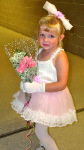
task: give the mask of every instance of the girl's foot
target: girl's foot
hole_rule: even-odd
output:
[[[42,146],[38,147],[37,146],[36,150],[44,150],[46,149]]]

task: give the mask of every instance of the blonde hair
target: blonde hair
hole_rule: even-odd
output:
[[[59,37],[59,46],[62,47],[62,41],[60,39],[61,35],[64,34],[65,31],[62,21],[54,15],[48,15],[40,19],[38,29],[38,34],[40,30],[43,30],[49,32],[49,31],[53,31],[57,33]]]

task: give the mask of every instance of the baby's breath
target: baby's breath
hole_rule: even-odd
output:
[[[32,82],[34,77],[37,73],[37,67],[30,67],[29,69],[28,67],[25,71],[21,73],[17,72],[23,82]],[[15,54],[11,57],[10,58],[11,63],[12,61],[13,66],[15,69],[16,70],[17,70],[22,59],[26,56],[26,52],[22,51],[18,52],[14,53]]]

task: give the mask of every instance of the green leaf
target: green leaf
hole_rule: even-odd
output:
[[[30,126],[27,124],[26,127],[28,130]]]
[[[27,52],[24,56],[24,57],[27,56]]]
[[[16,51],[17,52],[19,52],[17,48]]]

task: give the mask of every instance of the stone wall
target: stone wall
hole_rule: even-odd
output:
[[[30,37],[35,37],[37,32],[37,28],[39,19],[43,16],[47,14],[47,12],[42,8],[43,4],[44,6],[45,0],[0,0],[0,25],[20,33],[26,35]],[[64,46],[65,50],[77,55],[78,55],[84,58],[84,0],[50,0],[48,1],[56,5],[57,9],[65,14],[66,18],[67,18],[71,21],[69,22],[75,27],[70,31],[66,31],[65,36],[66,34],[64,41]]]

